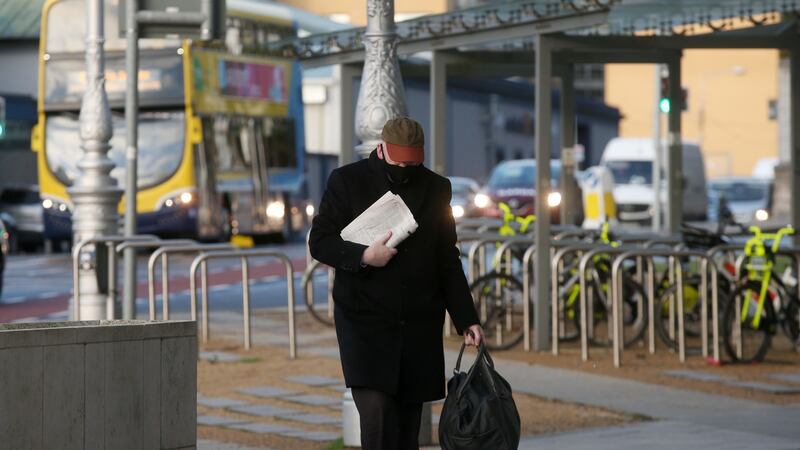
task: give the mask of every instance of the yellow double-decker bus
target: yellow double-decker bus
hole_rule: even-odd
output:
[[[202,44],[174,39],[140,40],[137,232],[221,240],[233,234],[251,235],[286,234],[312,211],[303,204],[304,136],[300,70],[296,60],[267,56],[267,43],[297,35],[298,23],[277,13],[279,5],[249,0],[228,0],[225,41]],[[37,153],[39,184],[45,215],[45,237],[57,242],[71,239],[71,203],[68,189],[79,175],[78,163],[83,156],[79,134],[79,111],[86,83],[85,62],[85,0],[46,0],[41,21],[37,126],[33,131],[32,148]],[[106,0],[104,6],[106,88],[112,113],[113,135],[109,157],[117,164],[111,174],[122,188],[125,175],[125,39],[119,35],[118,12],[125,0]],[[124,212],[124,197],[118,211]]]

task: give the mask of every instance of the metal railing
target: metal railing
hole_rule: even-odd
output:
[[[138,235],[132,236],[109,235],[105,236],[98,236],[85,239],[77,243],[72,249],[73,271],[73,303],[72,320],[80,321],[80,275],[81,263],[80,259],[82,251],[87,245],[94,244],[102,244],[108,246],[108,290],[106,304],[106,312],[107,320],[113,320],[114,318],[117,279],[116,274],[116,253],[115,248],[116,244],[127,242],[151,241],[158,240],[158,237],[153,235]]]
[[[307,267],[301,279],[301,288],[305,295],[305,301],[310,313],[322,323],[329,326],[333,326],[333,301],[332,292],[335,273],[334,269],[323,264],[319,261],[313,260]],[[328,270],[327,303],[327,320],[325,320],[314,311],[314,293],[313,278],[314,272],[320,268]]]
[[[161,262],[162,302],[162,320],[169,320],[170,313],[169,302],[169,254],[176,253],[199,253],[204,251],[213,250],[233,249],[234,248],[231,244],[223,243],[217,244],[198,244],[161,246],[149,256],[147,270],[148,292],[149,317],[151,321],[156,320],[155,266],[160,258]]]
[[[652,257],[668,257],[675,258],[676,266],[677,299],[676,304],[678,327],[678,346],[679,360],[685,363],[685,342],[684,301],[683,294],[684,282],[683,271],[680,265],[680,258],[696,258],[701,260],[701,334],[701,341],[703,357],[708,356],[708,272],[710,267],[716,275],[717,271],[714,261],[704,251],[678,250],[667,251],[642,249],[627,251],[616,257],[612,264],[611,274],[612,286],[612,322],[613,326],[612,341],[612,349],[615,368],[621,365],[622,342],[623,338],[622,307],[622,266],[627,259],[639,257],[647,258],[649,267],[648,282],[650,290],[648,310],[651,321],[649,325],[650,333],[650,351],[655,353],[654,340],[654,303],[653,299],[654,285],[654,267]],[[712,280],[711,294],[713,335],[712,340],[714,361],[719,361],[719,340],[718,279],[715,275]]]
[[[289,358],[296,359],[295,301],[294,284],[294,269],[291,261],[284,253],[263,249],[240,249],[238,250],[205,252],[197,256],[193,261],[190,268],[190,280],[191,310],[192,320],[197,320],[197,295],[196,276],[198,268],[206,261],[211,259],[234,258],[240,258],[242,277],[242,291],[244,342],[245,349],[249,350],[252,344],[251,333],[249,270],[248,257],[267,257],[279,259],[283,262],[286,270],[288,319]],[[209,319],[207,271],[207,266],[203,264],[203,269],[201,273],[201,305],[202,313],[201,328],[202,342],[209,342]]]

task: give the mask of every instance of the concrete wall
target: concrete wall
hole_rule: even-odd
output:
[[[96,322],[0,325],[0,443],[0,447],[12,449],[194,449],[196,445],[196,374],[197,350],[196,323],[187,321],[165,322]]]

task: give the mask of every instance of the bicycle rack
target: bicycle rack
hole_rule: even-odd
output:
[[[498,267],[502,258],[505,257],[506,261],[506,267],[510,269],[511,265],[511,257],[512,259],[511,248],[514,246],[522,246],[522,244],[533,245],[534,242],[533,237],[527,236],[513,236],[504,241],[497,249],[493,258],[492,266]],[[510,271],[507,275],[513,275]]]
[[[196,299],[196,275],[198,267],[204,262],[211,259],[230,258],[240,257],[242,277],[243,322],[244,334],[244,345],[246,350],[250,350],[252,342],[251,338],[249,284],[249,257],[269,257],[278,259],[283,262],[286,269],[288,316],[289,359],[296,359],[295,304],[294,281],[294,272],[292,262],[285,254],[273,251],[261,249],[237,249],[237,250],[205,252],[197,256],[193,261],[190,267],[190,285],[192,320],[197,320]],[[208,342],[209,336],[209,317],[207,279],[207,266],[204,265],[201,274],[202,342]]]
[[[695,257],[701,260],[701,341],[702,353],[704,357],[708,357],[708,276],[709,266],[716,273],[717,269],[714,261],[703,251],[684,250],[662,251],[645,249],[628,251],[616,257],[612,264],[612,320],[614,328],[612,333],[614,366],[619,367],[621,363],[622,339],[623,325],[621,316],[622,302],[622,279],[621,268],[625,260],[637,257],[646,257],[649,262],[649,268],[653,268],[652,257],[674,257],[676,262],[677,306],[679,360],[685,363],[685,334],[683,292],[683,271],[679,265],[681,257]],[[712,279],[712,341],[714,361],[719,362],[719,345],[718,280],[715,275]],[[655,353],[654,340],[654,273],[652,269],[648,276],[649,290],[649,313],[650,349],[651,353]]]
[[[567,246],[565,241],[556,241],[562,248],[558,249],[552,258],[551,267],[551,305],[552,323],[551,327],[552,335],[552,354],[558,356],[559,352],[559,339],[563,333],[563,329],[561,325],[562,309],[559,304],[559,294],[561,290],[560,282],[561,274],[563,270],[563,260],[570,254],[601,248],[611,248],[604,244],[590,243],[579,243],[571,242]],[[527,286],[523,283],[523,290]],[[553,246],[554,249],[559,246]]]
[[[502,243],[514,238],[522,238],[526,235],[510,236],[506,236],[493,233],[483,233],[483,238],[478,240],[471,245],[468,254],[468,280],[471,285],[478,277],[486,274],[486,254],[485,247],[490,244]],[[476,257],[479,259],[477,263],[477,275],[476,272]]]
[[[216,250],[231,249],[235,248],[231,244],[223,243],[218,244],[204,244],[184,245],[168,246],[160,247],[149,256],[147,269],[149,317],[151,321],[156,320],[155,270],[155,266],[160,257],[161,260],[162,302],[162,320],[169,320],[169,264],[168,255],[171,253],[197,253],[208,250]]]
[[[560,232],[554,235],[553,239],[556,241],[561,241],[570,238],[582,239],[591,237],[595,237],[598,233],[597,234],[597,230],[587,229],[571,229]]]
[[[108,265],[109,283],[106,304],[106,310],[107,320],[114,320],[114,304],[116,296],[116,260],[114,251],[114,247],[117,243],[131,241],[158,240],[158,237],[153,235],[136,235],[132,236],[110,235],[105,236],[98,236],[85,239],[79,242],[74,246],[72,251],[73,269],[73,305],[72,318],[76,321],[80,321],[80,268],[81,264],[79,260],[84,247],[91,244],[105,244],[108,248]]]
[[[581,256],[578,267],[579,277],[580,296],[581,348],[581,356],[583,361],[587,361],[589,356],[588,345],[588,337],[590,332],[593,332],[593,320],[589,322],[588,317],[593,317],[593,307],[587,298],[587,291],[588,287],[586,277],[586,273],[590,265],[594,265],[593,257],[603,254],[621,254],[630,251],[639,249],[638,247],[628,246],[613,247],[609,246],[596,248],[588,251]],[[609,332],[613,327],[611,319],[609,317]],[[609,292],[607,297],[611,298],[611,292]]]
[[[328,272],[328,287],[327,291],[328,307],[328,318],[331,319],[331,324],[325,323],[327,325],[332,325],[333,315],[333,301],[332,294],[333,282],[335,274],[335,270],[322,264],[320,261],[314,260],[308,265],[302,277],[301,285],[305,296],[305,303],[309,308],[313,308],[313,273],[319,268],[327,268]]]

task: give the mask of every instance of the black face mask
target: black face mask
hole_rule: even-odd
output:
[[[407,166],[403,167],[398,165],[391,165],[384,159],[383,161],[385,170],[391,182],[399,184],[403,184],[411,181],[419,170],[420,165],[412,166]]]

